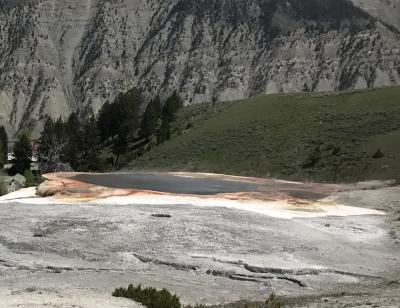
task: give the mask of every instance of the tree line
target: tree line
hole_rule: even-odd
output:
[[[171,134],[171,122],[175,120],[177,111],[183,107],[183,102],[176,91],[163,102],[158,97],[146,102],[140,90],[133,88],[127,92],[119,95],[113,103],[105,102],[96,116],[92,111],[86,117],[73,112],[65,121],[60,118],[56,120],[47,117],[42,134],[39,141],[38,158],[41,172],[64,171],[69,168],[78,171],[103,171],[108,167],[116,168],[120,167],[120,157],[130,151],[143,148],[150,143],[161,143],[169,139]],[[141,106],[146,106],[145,111],[141,110]],[[108,156],[104,153],[113,154]]]

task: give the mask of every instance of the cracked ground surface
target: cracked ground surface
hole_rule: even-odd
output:
[[[178,294],[186,304],[200,303],[217,304],[245,299],[263,300],[272,292],[294,299],[293,306],[303,302],[312,307],[358,307],[363,300],[366,306],[395,307],[400,306],[400,245],[398,237],[400,226],[400,187],[370,187],[357,190],[336,193],[335,197],[341,204],[380,210],[386,212],[386,216],[375,215],[281,219],[242,210],[219,207],[200,207],[187,204],[174,205],[125,204],[121,205],[77,203],[73,204],[30,204],[7,202],[0,204],[0,299],[1,307],[101,307],[139,307],[136,303],[109,296],[113,289],[130,283],[164,287]]]

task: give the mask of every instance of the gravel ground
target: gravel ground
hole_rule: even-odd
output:
[[[292,305],[315,307],[356,307],[361,306],[400,307],[400,242],[400,187],[383,188],[339,193],[337,197],[341,204],[384,210],[387,216],[360,216],[280,219],[240,210],[186,205],[105,205],[76,204],[64,205],[6,203],[0,204],[0,307],[138,307],[135,303],[109,296],[113,289],[130,283],[164,287],[178,294],[186,304],[202,303],[217,304],[247,299],[254,301],[266,299],[272,291],[292,300]]]

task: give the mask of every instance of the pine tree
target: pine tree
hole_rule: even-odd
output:
[[[115,105],[116,109],[114,116],[119,124],[116,131],[118,135],[121,126],[126,126],[129,130],[129,137],[133,137],[139,125],[139,108],[144,102],[141,92],[138,89],[134,88],[119,97]],[[123,135],[125,133],[126,128],[122,128]]]
[[[66,142],[67,136],[66,127],[65,123],[61,117],[59,117],[54,123],[53,132],[55,136],[56,140],[56,141],[58,144],[62,144]]]
[[[147,139],[156,132],[160,116],[161,116],[161,108],[160,101],[159,97],[157,97],[153,100],[151,100],[146,109],[144,114],[143,115],[141,125],[141,137]]]
[[[162,124],[159,130],[158,135],[158,143],[161,143],[165,141],[170,139],[171,133],[171,125],[170,125],[175,119],[176,121],[176,114],[183,106],[183,102],[176,92],[176,90],[166,101],[162,111]]]
[[[110,109],[111,120],[113,124],[110,128],[110,136],[112,139],[112,148],[113,152],[116,156],[115,163],[113,164],[117,165],[120,155],[126,152],[130,141],[132,141],[135,137],[135,133],[139,126],[139,108],[143,103],[143,99],[142,95],[138,89],[134,88],[119,96],[113,105],[112,103]]]
[[[119,128],[118,133],[114,139],[112,145],[112,150],[116,157],[114,164],[116,166],[119,160],[121,154],[125,153],[129,145],[129,140],[130,128],[126,125],[122,124]]]
[[[107,102],[102,105],[102,106],[99,112],[97,122],[99,130],[101,141],[104,142],[108,140],[108,139],[112,137],[116,130],[116,117],[114,114],[114,110],[113,105],[108,102]]]
[[[41,134],[40,140],[40,144],[38,149],[39,159],[43,158],[49,153],[50,149],[55,141],[53,137],[53,132],[54,124],[53,120],[49,117],[46,117],[43,130]]]
[[[155,125],[154,123],[154,119],[159,113],[157,103],[153,102],[152,106],[148,107],[148,111],[145,120],[139,123],[139,113],[140,107],[144,104],[144,100],[140,90],[133,88],[127,92],[118,96],[113,103],[106,102],[99,111],[97,122],[100,136],[100,140],[103,145],[110,145],[113,152],[116,157],[114,161],[114,165],[117,165],[120,155],[126,152],[131,141],[135,141],[137,137],[136,133],[139,127],[144,128],[145,135],[154,130],[154,124],[157,128],[157,120]]]
[[[80,154],[81,156],[78,168],[83,171],[94,171],[99,169],[99,162],[98,155],[100,140],[100,136],[95,116],[93,114],[90,118],[83,123],[81,131]]]
[[[3,149],[3,145],[0,141],[0,168],[3,169],[4,167],[5,162],[6,162]]]
[[[47,117],[44,126],[39,142],[38,153],[38,158],[40,169],[44,172],[46,172],[49,166],[59,161],[61,149],[57,148],[57,141],[54,132],[54,124],[53,120],[49,117]]]
[[[164,119],[159,130],[157,138],[157,142],[160,144],[170,139],[171,134],[170,125],[169,121]]]
[[[18,138],[14,146],[14,156],[15,156],[13,168],[15,172],[16,173],[23,174],[26,170],[30,170],[31,166],[32,152],[32,148],[29,136],[25,133],[21,133],[18,137]]]
[[[170,123],[176,119],[176,114],[183,106],[183,102],[179,96],[178,95],[176,91],[169,97],[168,97],[166,101],[163,109],[162,114],[163,121],[167,121]]]
[[[81,138],[81,126],[79,118],[77,113],[72,113],[69,117],[65,125],[65,129],[67,136],[67,140],[65,145],[62,151],[62,161],[65,163],[69,163],[73,169],[77,169],[79,164],[78,159],[80,150]]]
[[[5,126],[1,126],[0,129],[0,143],[2,144],[1,149],[2,147],[3,158],[3,162],[6,163],[8,159],[8,136],[4,127]]]

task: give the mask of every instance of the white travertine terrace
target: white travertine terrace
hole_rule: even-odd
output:
[[[165,193],[131,189],[112,189],[84,183],[72,179],[73,174],[55,174],[45,175],[46,180],[38,189],[40,194],[48,197],[38,197],[36,188],[29,188],[1,197],[0,202],[15,202],[33,204],[54,204],[77,203],[123,205],[147,204],[152,205],[166,205],[175,206],[188,204],[201,207],[222,207],[251,212],[272,217],[285,219],[336,216],[375,215],[384,215],[384,213],[376,210],[342,205],[336,202],[334,196],[327,197],[320,200],[308,200],[292,198],[284,195],[271,192],[255,194],[241,193],[221,194],[206,196]],[[244,180],[258,182],[264,179],[236,177],[212,174],[180,173],[170,173],[174,175],[196,178],[196,177],[223,178],[238,181]],[[274,180],[278,183],[302,186],[307,184],[294,182],[280,181]],[[75,188],[79,188],[79,193],[73,192]]]

